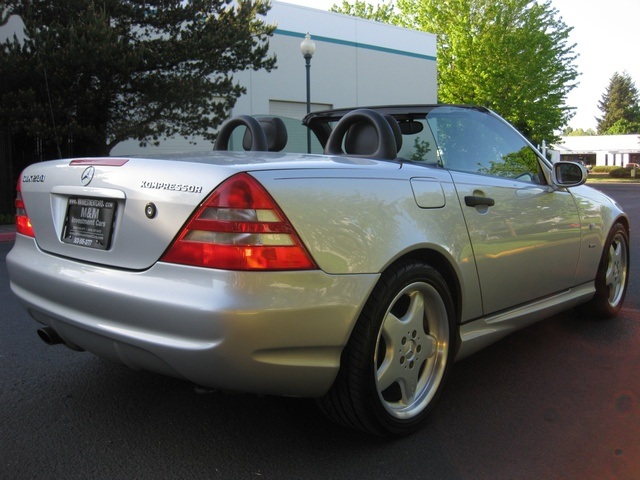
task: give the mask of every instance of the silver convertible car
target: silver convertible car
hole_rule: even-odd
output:
[[[584,185],[587,175],[581,164],[548,161],[509,124],[485,108],[445,105],[415,105],[334,110],[309,114],[303,122],[323,149],[321,154],[282,153],[288,139],[286,123],[280,118],[237,116],[223,123],[213,152],[157,158],[77,158],[33,164],[22,173],[17,188],[17,239],[7,259],[12,289],[40,326],[38,334],[45,342],[87,351],[130,367],[177,377],[211,389],[318,398],[319,407],[338,423],[378,435],[404,435],[418,428],[436,402],[452,364],[509,333],[563,310],[579,306],[586,316],[615,317],[624,301],[629,271],[629,221],[619,206],[608,197]]]

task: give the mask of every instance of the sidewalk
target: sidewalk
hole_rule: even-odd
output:
[[[5,242],[14,242],[16,234],[16,230],[15,225],[0,225],[0,243]]]

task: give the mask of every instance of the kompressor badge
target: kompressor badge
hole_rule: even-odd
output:
[[[204,187],[194,185],[165,182],[145,181],[141,181],[140,188],[145,189],[165,190],[170,191],[193,193],[201,193]]]

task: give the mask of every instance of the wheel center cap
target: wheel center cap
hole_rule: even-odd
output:
[[[404,356],[407,360],[411,360],[415,357],[417,348],[415,340],[411,339],[409,339],[405,345],[405,351]]]

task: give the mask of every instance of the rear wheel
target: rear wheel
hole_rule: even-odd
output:
[[[628,279],[629,257],[629,243],[627,231],[622,224],[618,223],[613,226],[607,240],[595,281],[596,293],[590,302],[583,307],[583,312],[603,318],[610,318],[616,316],[621,308],[626,294]]]
[[[408,434],[420,426],[439,395],[454,354],[452,341],[455,333],[454,308],[449,288],[440,274],[433,268],[421,262],[405,261],[389,269],[381,278],[366,304],[343,354],[341,369],[331,390],[319,400],[320,407],[333,419],[350,427],[380,435],[392,434],[399,435]]]

